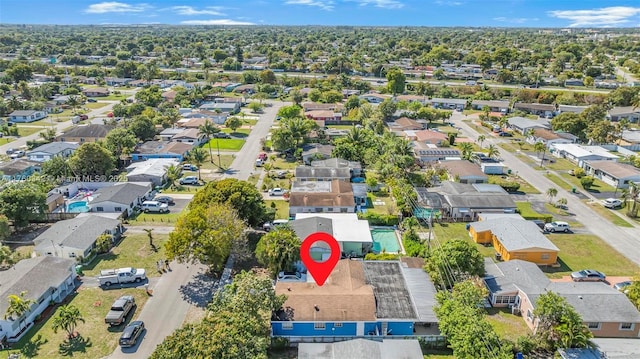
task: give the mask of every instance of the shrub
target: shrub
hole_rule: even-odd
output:
[[[584,169],[582,168],[577,168],[573,170],[574,175],[578,178],[582,178],[582,177],[586,176],[586,173]]]
[[[397,215],[388,214],[390,215],[380,214],[372,212],[367,212],[365,213],[358,213],[358,219],[364,219],[368,221],[370,225],[377,226],[395,226],[399,224],[399,219]]]
[[[365,257],[365,260],[396,260],[399,258],[399,254],[382,253],[376,254],[372,253],[368,253]]]
[[[519,190],[520,186],[521,185],[517,182],[508,180],[506,180],[493,176],[489,178],[489,183],[496,184],[500,186],[508,192],[515,192]]]
[[[594,178],[592,177],[582,177],[580,180],[580,182],[584,189],[588,190],[592,187],[594,182]]]

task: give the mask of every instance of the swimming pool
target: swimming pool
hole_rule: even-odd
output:
[[[72,202],[67,205],[67,212],[70,213],[78,213],[89,212],[90,208],[87,202],[85,201],[75,201],[77,202]]]
[[[397,253],[401,251],[400,246],[397,235],[395,230],[390,228],[389,229],[381,228],[371,228],[370,231],[372,236],[373,244],[373,252],[376,253],[386,252],[387,253]]]

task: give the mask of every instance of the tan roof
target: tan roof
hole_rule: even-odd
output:
[[[619,179],[634,176],[640,176],[640,170],[631,165],[612,161],[608,161],[588,161],[589,166],[593,168],[607,173]]]
[[[547,140],[551,140],[560,138],[560,136],[553,132],[547,129],[541,128],[535,128],[534,131],[534,136],[538,138],[541,138]]]
[[[429,130],[422,130],[415,132],[415,133],[417,140],[420,141],[436,140],[438,141],[447,140],[447,135],[443,133],[437,131]]]
[[[329,118],[333,117],[337,115],[334,111],[330,110],[310,110],[312,111],[307,111],[305,112],[305,116],[315,118]]]
[[[275,293],[287,295],[287,300],[282,307],[286,309],[292,309],[294,321],[356,321],[375,320],[376,307],[374,294],[371,286],[366,284],[362,262],[345,259],[338,262],[332,273],[324,285],[320,287],[313,282],[276,282]]]
[[[174,135],[174,139],[188,138],[197,139],[200,137],[200,133],[198,129],[196,128],[190,128],[178,133],[175,137]]]
[[[349,182],[338,180],[331,180],[331,191],[327,192],[291,192],[289,202],[290,207],[351,207],[355,206],[355,203],[352,186]]]
[[[302,104],[303,110],[304,112],[318,110],[325,110],[338,111],[342,110],[343,106],[342,104],[336,103],[323,103],[307,102]]]
[[[424,264],[424,260],[422,258],[414,257],[401,257],[400,260],[402,263],[406,264],[408,268],[423,268]]]
[[[416,127],[419,129],[423,128],[422,124],[418,122],[415,120],[405,117],[401,117],[395,121],[396,124],[401,126],[404,127]]]
[[[451,175],[460,177],[473,176],[486,177],[486,174],[484,174],[479,166],[469,161],[465,160],[455,160],[453,161],[443,161],[439,164],[448,171]]]
[[[397,98],[397,100],[412,101],[426,101],[426,97],[425,96],[413,95],[399,95],[395,98]]]

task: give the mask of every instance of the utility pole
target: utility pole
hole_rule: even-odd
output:
[[[217,149],[218,155],[217,153],[218,159],[218,165],[220,169],[222,169],[221,164],[221,160],[219,144],[219,139],[217,139]]]

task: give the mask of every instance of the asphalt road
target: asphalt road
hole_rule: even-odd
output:
[[[568,207],[576,220],[583,224],[585,229],[596,235],[630,260],[640,265],[640,236],[637,228],[623,228],[613,224],[596,213],[581,201],[578,196],[559,187],[549,180],[539,171],[535,170],[527,164],[518,159],[514,154],[497,145],[504,163],[513,171],[542,193],[546,193],[547,189],[552,187],[558,190],[557,198],[566,198],[568,202]],[[463,134],[468,137],[476,139],[479,134],[463,121],[465,116],[456,111],[451,118],[456,126],[460,127]],[[488,136],[482,145],[486,147],[490,144],[497,144],[503,141],[492,136]]]

